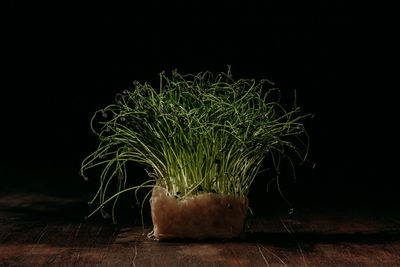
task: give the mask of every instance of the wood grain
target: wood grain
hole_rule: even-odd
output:
[[[112,225],[101,220],[83,220],[86,211],[82,202],[77,199],[60,198],[30,193],[9,193],[0,197],[0,266],[7,266],[400,266],[400,216],[392,210],[348,209],[324,210],[315,208],[302,210],[293,215],[280,213],[264,214],[248,219],[245,233],[239,238],[232,240],[210,240],[206,241],[180,240],[164,242],[156,241],[146,235],[151,229],[149,225],[143,232],[140,225],[130,224]]]

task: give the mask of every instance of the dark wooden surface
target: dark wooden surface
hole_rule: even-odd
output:
[[[249,218],[245,233],[240,238],[233,240],[226,240],[194,242],[189,240],[183,241],[158,242],[142,234],[140,224],[123,224],[113,225],[101,220],[83,221],[82,216],[84,203],[77,199],[63,198],[31,193],[7,193],[0,196],[0,266],[7,266],[278,266],[282,265],[293,266],[400,266],[400,216],[394,204],[393,208],[369,207],[338,207],[331,209],[314,207],[301,209],[293,215],[279,212]],[[145,234],[152,229],[148,225]]]

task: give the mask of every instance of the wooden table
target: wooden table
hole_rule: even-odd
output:
[[[0,196],[0,266],[165,266],[335,266],[400,266],[400,216],[396,207],[384,209],[377,207],[338,207],[331,209],[314,207],[302,209],[291,215],[281,211],[249,218],[245,232],[240,238],[233,240],[216,240],[196,242],[190,240],[159,242],[147,237],[151,229],[150,225],[144,229],[144,235],[140,223],[113,225],[103,220],[91,220],[85,221],[81,218],[87,210],[79,199],[57,197],[34,193],[7,193]]]

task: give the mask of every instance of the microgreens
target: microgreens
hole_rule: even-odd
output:
[[[87,169],[102,165],[103,170],[100,176],[100,185],[97,193],[91,202],[98,200],[99,206],[94,212],[101,210],[103,216],[108,216],[103,209],[106,203],[113,200],[112,215],[114,220],[114,208],[120,194],[127,191],[158,185],[164,187],[168,193],[180,199],[207,192],[236,195],[242,197],[246,197],[255,178],[260,171],[263,161],[268,157],[270,164],[276,171],[276,176],[270,180],[276,182],[279,192],[282,193],[279,184],[279,170],[281,166],[281,161],[284,157],[294,169],[294,164],[287,151],[292,149],[302,162],[306,160],[308,151],[308,136],[302,121],[308,115],[300,115],[295,96],[293,106],[288,110],[280,104],[280,90],[267,80],[256,81],[248,79],[234,80],[228,67],[228,74],[222,73],[214,77],[211,72],[182,75],[175,70],[169,78],[164,72],[160,73],[160,84],[158,90],[146,83],[142,84],[135,81],[133,90],[126,90],[117,95],[114,103],[95,113],[91,121],[91,129],[100,138],[100,143],[95,152],[84,160],[81,167],[81,175]],[[133,187],[125,188],[128,179],[126,165],[131,162],[136,162],[145,166],[149,179],[144,183]],[[110,197],[105,196],[113,179],[117,184],[117,193]]]

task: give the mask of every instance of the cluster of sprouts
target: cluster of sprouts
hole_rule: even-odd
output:
[[[300,161],[306,160],[308,149],[308,136],[301,120],[309,115],[301,115],[294,99],[293,105],[288,110],[280,104],[280,90],[267,80],[242,79],[234,80],[228,67],[228,73],[222,73],[214,77],[210,72],[182,75],[174,70],[171,77],[167,77],[164,72],[160,73],[160,88],[154,88],[147,83],[141,84],[134,81],[134,90],[126,90],[116,96],[115,103],[95,113],[91,121],[91,128],[100,140],[97,150],[82,161],[81,174],[91,167],[102,166],[99,189],[91,202],[98,201],[99,206],[93,213],[99,210],[105,215],[104,205],[113,199],[112,215],[114,219],[114,208],[120,194],[127,191],[158,185],[164,187],[168,193],[180,199],[207,192],[236,195],[245,198],[266,157],[271,160],[270,166],[276,170],[276,177],[270,177],[271,181],[276,181],[279,192],[279,171],[283,157],[290,162],[290,166],[295,166],[286,151],[291,150],[293,155],[298,155]],[[127,177],[126,165],[132,162],[140,163],[145,166],[149,179],[144,183],[126,189]],[[117,191],[110,195],[107,191],[113,182],[117,182]]]

